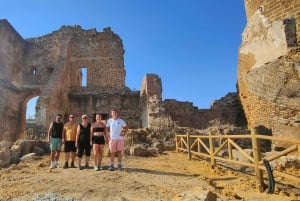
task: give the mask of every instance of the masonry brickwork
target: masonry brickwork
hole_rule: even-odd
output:
[[[287,136],[295,138],[300,138],[300,107],[299,103],[300,99],[300,39],[300,0],[270,0],[266,1],[258,0],[244,0],[247,18],[247,24],[242,35],[242,43],[239,50],[238,79],[238,91],[248,123],[249,128],[261,126],[265,127],[271,130],[274,135],[281,136]]]

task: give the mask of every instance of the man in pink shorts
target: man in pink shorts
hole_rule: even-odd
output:
[[[124,148],[124,137],[127,133],[128,129],[128,126],[125,121],[118,117],[118,112],[114,108],[111,112],[112,119],[111,117],[107,122],[107,125],[110,138],[109,143],[110,155],[111,163],[108,170],[112,171],[115,169],[114,166],[114,158],[117,153],[118,161],[118,170],[122,169],[121,159],[122,161],[122,152]]]

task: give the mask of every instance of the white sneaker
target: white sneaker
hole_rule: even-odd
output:
[[[55,161],[55,166],[56,168],[60,168],[59,163],[58,165],[58,161]]]
[[[98,167],[96,166],[94,166],[94,170],[97,171],[98,171]]]
[[[50,169],[54,169],[55,167],[55,165],[53,161],[51,161],[50,168]]]

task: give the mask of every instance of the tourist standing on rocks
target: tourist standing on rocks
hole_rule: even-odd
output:
[[[105,143],[107,141],[106,127],[105,123],[102,120],[101,114],[96,114],[96,120],[91,126],[91,135],[90,139],[92,143],[93,147],[94,161],[94,170],[99,171],[97,170],[102,170],[101,164]]]
[[[78,160],[78,166],[79,170],[82,170],[84,168],[81,166],[81,162],[82,158],[84,152],[85,154],[85,168],[89,168],[89,161],[91,153],[91,148],[92,144],[90,140],[90,137],[91,125],[88,120],[88,116],[85,114],[83,115],[82,116],[82,123],[79,124],[77,128],[76,141],[76,143],[75,144],[78,150],[77,154]]]
[[[69,159],[71,156],[71,162],[70,166],[71,168],[75,168],[74,161],[75,161],[76,149],[75,143],[76,139],[77,129],[78,125],[75,120],[75,116],[72,114],[70,114],[69,117],[69,122],[65,123],[63,132],[63,136],[64,142],[63,140],[64,145],[65,157],[65,163],[63,167],[64,168],[68,168],[69,166]]]
[[[63,124],[61,121],[62,115],[57,113],[55,121],[50,124],[48,131],[48,141],[50,144],[50,152],[51,150],[50,157],[51,160],[50,169],[56,168],[59,168],[58,160],[59,160],[60,153],[62,144],[63,130]]]
[[[114,158],[117,153],[118,161],[118,170],[122,169],[121,159],[122,161],[122,152],[124,149],[124,137],[127,133],[128,129],[128,126],[124,120],[118,117],[118,111],[114,109],[111,112],[111,118],[107,121],[107,125],[106,125],[109,129],[110,138],[109,143],[110,154],[110,158],[111,164],[110,162],[109,170],[112,171],[115,169],[114,166]]]

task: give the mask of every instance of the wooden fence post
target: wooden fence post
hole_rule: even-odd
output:
[[[298,160],[300,160],[300,144],[297,145],[298,151],[297,150],[298,155]]]
[[[188,129],[187,134],[187,142],[188,148],[187,146],[188,150],[188,155],[190,161],[192,157],[191,156],[190,140],[190,129]]]
[[[214,153],[215,149],[214,144],[215,146],[214,139],[213,137],[212,139],[212,134],[210,130],[209,133],[209,142],[210,150],[211,166],[212,168],[216,167],[216,159],[214,157]]]
[[[260,169],[259,168],[259,162],[261,159],[261,154],[259,142],[257,138],[256,139],[257,131],[255,128],[252,128],[251,130],[252,148],[253,148],[254,164],[256,180],[256,184],[258,189],[262,192],[264,187],[263,178],[262,170]]]
[[[178,143],[177,134],[175,132],[175,141],[176,153],[178,153]]]

